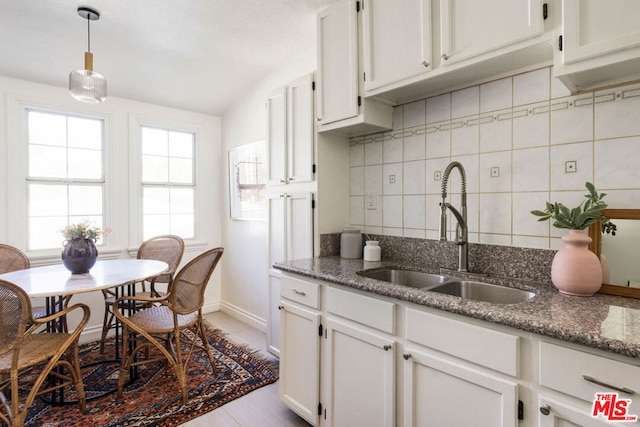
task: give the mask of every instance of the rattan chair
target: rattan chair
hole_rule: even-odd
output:
[[[85,396],[78,355],[78,339],[89,318],[89,307],[83,304],[78,304],[65,308],[50,316],[38,319],[33,319],[30,298],[20,287],[10,282],[0,280],[0,375],[7,379],[0,384],[0,420],[8,425],[16,427],[23,425],[29,408],[36,396],[75,385],[80,411],[84,411],[86,407]],[[76,311],[83,311],[81,320],[72,333],[32,333],[41,325]],[[21,373],[36,366],[39,373],[34,382],[30,384],[22,384],[26,381],[20,381]],[[23,388],[28,387],[28,393],[25,398],[20,394],[19,387]],[[46,381],[54,377],[57,381]]]
[[[144,259],[164,261],[169,265],[168,269],[160,275],[147,279],[141,282],[142,287],[141,292],[136,292],[136,295],[147,298],[158,297],[165,295],[163,291],[156,289],[156,283],[167,284],[168,287],[181,261],[184,251],[184,241],[179,236],[173,235],[162,235],[149,239],[142,243],[137,252],[137,259]],[[116,294],[112,289],[102,290],[105,303],[105,308],[100,348],[100,353],[104,352],[105,341],[107,337],[109,330],[115,327],[114,322],[114,304],[116,300]],[[147,282],[149,283],[149,291],[146,287]]]
[[[10,245],[0,244],[0,274],[26,269],[30,268],[30,261],[26,254],[19,249]],[[34,318],[44,318],[47,314],[46,306],[32,306],[33,313],[32,314]],[[64,301],[65,308],[68,303],[70,297],[66,297]]]
[[[116,309],[116,316],[123,326],[123,339],[121,363],[118,390],[118,396],[122,396],[123,388],[131,367],[153,362],[167,360],[174,369],[181,388],[182,399],[185,404],[188,399],[186,373],[191,355],[196,346],[206,353],[210,362],[214,376],[216,373],[215,362],[205,333],[202,318],[202,308],[204,301],[204,291],[211,276],[223,253],[223,248],[215,248],[202,253],[185,265],[176,275],[165,296],[158,298],[130,297],[126,296],[117,300],[116,307],[124,307],[140,303],[154,303],[128,317]],[[156,357],[149,357],[149,350],[154,347],[161,353]],[[184,361],[181,343],[189,347]],[[145,358],[138,354],[145,349]],[[192,334],[184,334],[189,330]]]

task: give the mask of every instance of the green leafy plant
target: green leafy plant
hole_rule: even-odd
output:
[[[72,224],[68,225],[64,228],[61,231],[65,239],[70,240],[81,238],[96,241],[100,236],[105,235],[111,232],[111,228],[107,227],[102,228],[94,226],[92,226],[88,221],[84,221],[78,224]]]
[[[603,232],[615,234],[616,226],[605,217],[603,211],[609,206],[602,200],[606,195],[606,193],[598,193],[592,183],[586,181],[585,186],[589,192],[585,196],[586,200],[572,210],[561,203],[546,203],[546,207],[545,211],[537,210],[530,211],[534,215],[540,217],[539,221],[552,220],[554,226],[561,229],[584,230],[600,219]]]

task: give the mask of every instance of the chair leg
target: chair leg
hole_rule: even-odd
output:
[[[213,374],[217,376],[217,370],[215,364],[215,360],[212,353],[204,328],[203,324],[202,319],[199,319],[197,327],[204,348],[206,352],[212,368]]]
[[[129,374],[129,367],[130,360],[128,354],[127,347],[130,345],[129,340],[134,339],[129,335],[131,334],[126,326],[127,325],[122,324],[122,335],[121,362],[119,371],[118,390],[118,396],[120,399],[123,395],[123,391],[125,382]]]
[[[105,313],[104,315],[102,331],[100,347],[100,353],[103,354],[104,352],[105,343],[107,338],[108,332],[111,328],[114,320],[113,308],[112,304],[105,303]]]
[[[72,368],[71,373],[76,390],[78,401],[79,408],[80,412],[84,412],[86,409],[86,399],[81,371],[80,372],[80,367],[79,352],[78,343],[77,340],[73,347],[69,362]]]
[[[185,365],[182,359],[182,355],[180,337],[180,332],[173,333],[175,342],[174,344],[175,348],[175,361],[174,366],[176,375],[180,385],[183,403],[185,405],[188,401],[188,394],[186,378]]]

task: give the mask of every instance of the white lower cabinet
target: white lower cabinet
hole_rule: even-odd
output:
[[[281,329],[279,394],[281,399],[288,407],[314,426],[318,425],[319,383],[319,371],[320,367],[319,350],[320,337],[319,333],[320,323],[320,314],[316,311],[288,301],[283,299],[280,305],[280,323]]]
[[[539,400],[538,427],[573,427],[577,426],[584,427],[600,427],[609,426],[638,425],[634,423],[630,424],[626,423],[625,424],[605,421],[604,419],[597,419],[584,409],[578,408],[560,400],[540,395]]]
[[[284,272],[282,276],[280,297],[281,341],[280,364],[280,398],[287,406],[314,426],[327,427],[449,427],[546,427],[640,425],[638,421],[617,424],[606,420],[601,409],[598,417],[592,416],[595,393],[617,393],[620,399],[630,399],[627,415],[640,415],[640,368],[638,361],[467,317]]]
[[[449,426],[500,427],[517,426],[518,384],[514,381],[505,380],[482,370],[461,365],[443,357],[429,354],[414,347],[407,347],[403,353],[404,385],[404,427],[433,426]]]
[[[391,427],[395,425],[395,360],[396,346],[394,341],[384,336],[372,333],[363,327],[357,327],[331,319],[324,319],[323,323],[325,327],[326,338],[323,343],[322,394],[323,409],[322,418],[323,425],[336,426],[344,426]]]

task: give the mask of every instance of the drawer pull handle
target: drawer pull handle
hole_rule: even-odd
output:
[[[281,304],[277,306],[278,310],[282,310],[284,309],[284,305]]]
[[[386,351],[390,350],[393,347],[389,344],[387,344],[383,346],[383,349]]]
[[[305,296],[306,296],[306,293],[303,291],[299,291],[296,289],[292,289],[292,292],[298,295]]]
[[[544,405],[539,408],[539,409],[542,414],[545,415],[545,416],[550,414],[551,410],[550,406],[547,404]]]
[[[430,63],[426,61],[422,61],[421,64],[422,67],[427,68],[430,66]]]
[[[619,387],[608,384],[600,381],[592,377],[587,375],[583,375],[583,379],[589,382],[618,391],[626,393],[630,395],[636,394],[635,393],[635,391],[631,389],[624,387]]]
[[[403,356],[404,359],[407,360],[410,358],[411,358],[411,354],[409,353],[404,353]]]

